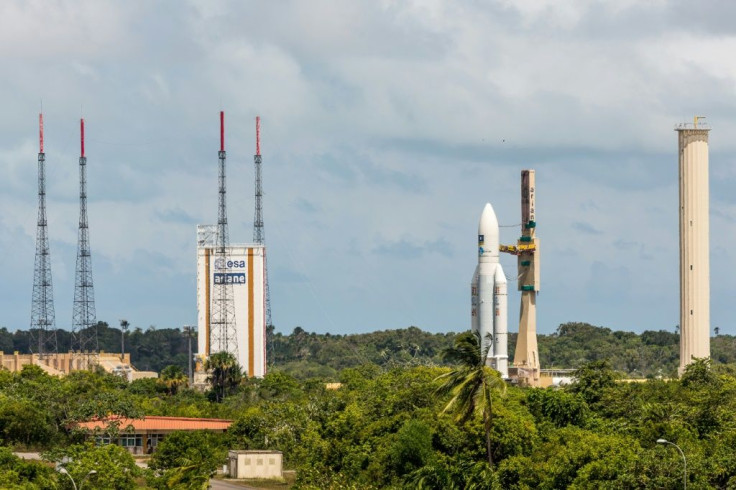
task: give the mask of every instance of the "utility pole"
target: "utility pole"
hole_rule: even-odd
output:
[[[189,386],[191,387],[193,383],[193,379],[192,358],[193,360],[192,351],[192,336],[195,331],[195,327],[191,325],[185,325],[183,328],[188,341],[188,372]]]
[[[125,336],[128,330],[129,326],[129,322],[125,319],[121,319],[120,321],[121,333],[121,361],[124,361],[125,347]]]

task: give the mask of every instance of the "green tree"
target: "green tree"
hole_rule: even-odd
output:
[[[404,475],[424,466],[431,460],[433,455],[432,446],[432,435],[430,427],[422,421],[418,420],[408,420],[397,433],[397,439],[391,449],[391,459],[394,467],[398,475]]]
[[[526,401],[530,411],[538,421],[546,419],[558,427],[563,427],[569,425],[573,425],[584,427],[588,419],[590,410],[583,397],[577,393],[569,393],[556,388],[541,389],[528,390]]]
[[[57,428],[50,416],[49,411],[34,401],[3,397],[0,401],[0,434],[4,444],[19,444],[25,446],[39,446],[49,442],[56,436]]]
[[[186,386],[188,383],[188,377],[179,365],[170,365],[161,370],[159,381],[165,387],[167,392],[171,395],[175,395],[182,386]]]
[[[486,449],[489,466],[493,467],[493,460],[491,440],[492,405],[494,392],[505,392],[506,386],[495,370],[485,365],[486,358],[490,342],[483,348],[479,332],[467,332],[460,334],[456,337],[454,346],[445,350],[444,356],[449,362],[459,363],[459,367],[438,377],[445,382],[436,390],[443,395],[453,395],[442,412],[455,411],[459,421],[464,421],[470,418],[475,412],[482,412],[483,422],[486,440]]]
[[[158,489],[206,489],[210,478],[215,474],[217,467],[226,460],[227,452],[224,443],[226,437],[222,434],[218,434],[201,431],[180,431],[169,434],[157,447],[149,463],[149,467],[154,471],[154,475],[149,478],[149,484]]]
[[[229,393],[238,386],[242,378],[241,368],[232,354],[228,352],[220,352],[211,355],[205,362],[205,370],[210,373],[208,380],[211,384],[216,402],[221,402],[225,397]]]
[[[703,358],[695,358],[686,367],[681,379],[681,383],[683,387],[704,387],[715,388],[720,386],[720,380],[718,376],[712,368],[712,363],[711,359]]]
[[[4,447],[0,447],[0,488],[11,488],[15,489],[38,490],[50,488],[55,488],[54,478],[52,469],[43,463],[35,461],[25,461],[14,455],[9,448]]]
[[[615,386],[617,376],[616,372],[612,369],[609,361],[604,360],[590,362],[576,370],[574,374],[575,382],[569,386],[569,390],[573,393],[579,393],[589,405],[599,402],[603,396],[605,391]]]
[[[78,486],[85,478],[87,482],[86,488],[93,488],[101,490],[131,490],[136,488],[135,478],[141,474],[141,470],[137,467],[131,454],[124,448],[114,444],[96,446],[91,443],[81,445],[74,445],[55,449],[44,454],[44,459],[60,464],[66,469]],[[65,476],[58,476],[59,488],[71,490],[73,486],[70,479]]]

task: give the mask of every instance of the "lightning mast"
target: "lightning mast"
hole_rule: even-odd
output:
[[[215,273],[213,301],[211,312],[210,352],[230,352],[236,359],[238,355],[237,332],[235,320],[235,309],[233,287],[230,276],[223,265],[226,264],[229,244],[226,204],[226,156],[224,138],[224,112],[220,111],[220,141],[218,181],[218,216],[215,253],[215,267],[222,266],[223,272]]]
[[[84,119],[80,119],[80,148],[79,169],[80,191],[80,211],[74,297],[72,331],[72,349],[80,354],[98,352],[98,342],[96,326],[96,318],[93,281],[87,212],[86,171],[87,160],[85,155],[84,136]]]
[[[39,114],[39,142],[38,165],[38,212],[36,246],[32,300],[30,333],[31,337],[30,349],[32,353],[35,349],[39,357],[57,353],[57,341],[55,325],[55,312],[54,308],[50,253],[47,225],[45,189],[45,162],[44,143],[43,114]]]
[[[262,210],[262,198],[263,194],[262,189],[262,158],[260,148],[260,116],[256,116],[256,154],[254,155],[255,175],[255,204],[254,227],[253,240],[255,244],[265,245],[265,234]],[[264,245],[264,283],[265,295],[267,338],[268,349],[272,350],[271,334],[269,332],[272,326],[270,294],[270,289],[268,279],[267,257]]]

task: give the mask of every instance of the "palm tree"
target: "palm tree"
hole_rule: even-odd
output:
[[[186,385],[190,381],[188,377],[178,365],[169,365],[162,370],[160,374],[160,381],[166,388],[170,395],[175,395],[180,387]]]
[[[446,349],[443,353],[444,359],[460,364],[455,370],[437,377],[446,381],[436,390],[443,395],[449,394],[453,396],[441,413],[452,411],[456,413],[458,422],[464,422],[477,412],[482,413],[486,439],[486,446],[489,466],[493,466],[491,441],[492,395],[494,391],[505,393],[506,385],[495,370],[485,365],[485,361],[491,342],[486,342],[486,346],[482,346],[480,332],[464,332],[455,338],[454,346]]]
[[[224,398],[227,391],[239,384],[242,377],[241,368],[234,356],[231,353],[222,351],[211,355],[206,361],[204,367],[206,371],[210,372],[208,379],[215,393],[215,398],[217,402],[221,402]]]

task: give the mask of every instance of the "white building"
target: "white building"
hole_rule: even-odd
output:
[[[283,457],[281,451],[259,450],[231,450],[228,452],[229,462],[229,474],[230,478],[239,479],[268,479],[283,480],[282,461]]]
[[[244,372],[251,377],[263,377],[266,372],[266,348],[265,287],[265,246],[255,244],[233,244],[228,247],[224,257],[216,253],[216,225],[199,225],[197,232],[197,295],[198,317],[198,350],[201,361],[206,360],[209,355],[223,350],[227,350],[235,355]],[[210,326],[214,286],[221,281],[226,281],[231,284],[234,301],[236,343],[228,342],[226,349],[221,349],[219,345],[213,345],[214,339]]]

